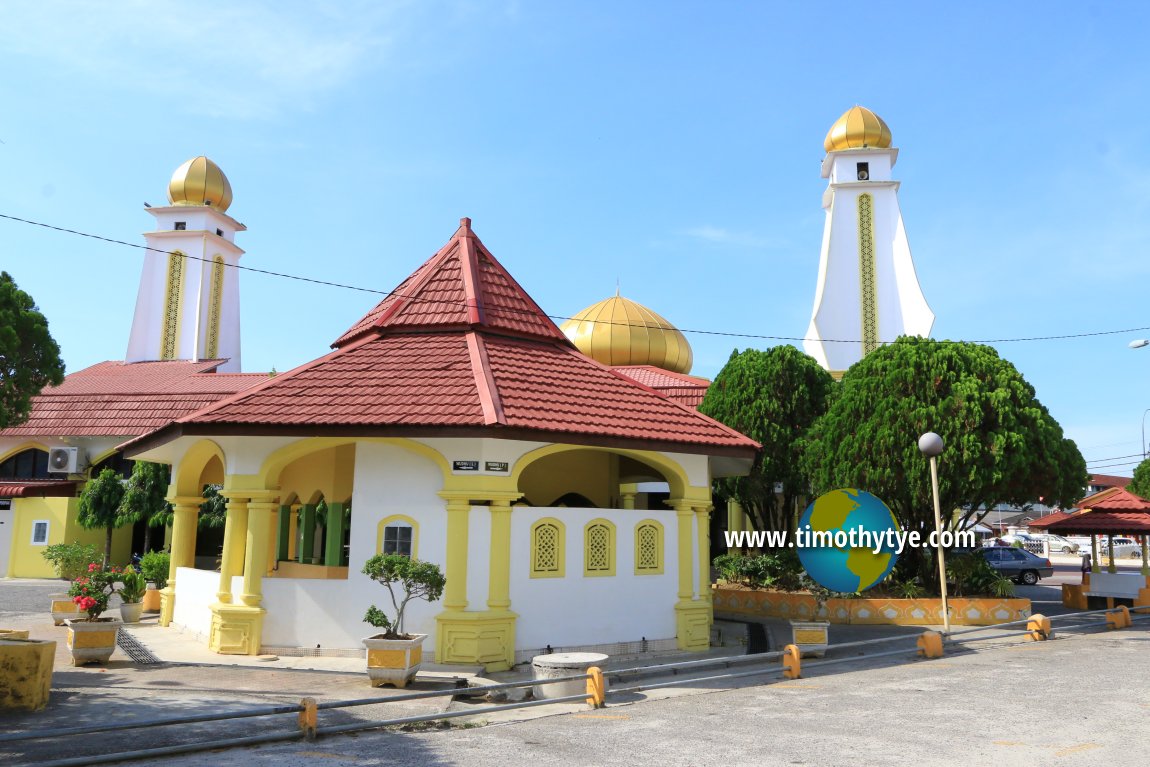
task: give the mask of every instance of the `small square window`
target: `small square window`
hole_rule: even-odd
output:
[[[49,521],[45,520],[38,520],[33,522],[32,531],[31,545],[46,545],[48,541],[49,527]]]
[[[186,230],[186,222],[181,221],[177,221],[174,225],[174,230],[178,231],[182,231]]]
[[[217,228],[216,232],[217,236],[223,237],[224,233],[222,229]]]
[[[412,527],[404,525],[389,525],[384,529],[383,548],[382,554],[399,554],[410,557],[412,553]]]

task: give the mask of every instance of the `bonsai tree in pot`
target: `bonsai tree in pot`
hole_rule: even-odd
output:
[[[126,569],[121,576],[121,586],[119,590],[121,600],[120,611],[123,622],[128,623],[134,623],[139,622],[143,606],[142,600],[147,586],[145,575]]]
[[[43,558],[52,566],[58,577],[72,582],[87,573],[89,564],[99,560],[98,548],[90,544],[68,543],[48,545],[42,553]],[[75,616],[79,610],[69,594],[63,592],[50,595],[52,617],[55,625],[62,625],[64,620]]]
[[[393,611],[390,616],[375,605],[369,606],[363,620],[382,632],[363,640],[367,648],[368,674],[373,687],[389,683],[401,689],[414,678],[420,667],[424,634],[406,634],[404,626],[405,610],[410,601],[418,598],[432,603],[442,596],[446,580],[438,565],[398,554],[380,554],[368,559],[363,568],[362,573],[387,588]]]

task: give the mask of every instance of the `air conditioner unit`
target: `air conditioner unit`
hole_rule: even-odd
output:
[[[79,454],[79,448],[75,447],[56,447],[50,449],[48,461],[48,471],[51,473],[72,474],[78,472]]]

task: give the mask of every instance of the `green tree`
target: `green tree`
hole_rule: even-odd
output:
[[[1088,477],[1081,453],[1036,397],[1032,385],[991,347],[971,343],[904,337],[867,355],[844,374],[839,392],[826,414],[813,425],[803,462],[818,493],[849,486],[873,492],[889,506],[904,527],[928,532],[934,527],[929,464],[916,445],[919,435],[931,430],[943,437],[945,448],[939,459],[940,503],[944,510],[960,508],[965,511],[947,522],[954,529],[982,519],[997,503],[1026,504],[1041,499],[1047,504],[1069,506],[1079,499]],[[923,548],[904,550],[910,572],[917,572],[923,582],[937,584],[937,577]]]
[[[126,521],[120,516],[120,508],[124,493],[124,488],[119,474],[111,468],[104,468],[96,478],[89,480],[80,496],[77,520],[81,527],[88,529],[105,528],[106,536],[103,566],[107,568],[110,562],[113,534],[114,530]]]
[[[826,412],[834,387],[833,378],[809,356],[786,344],[763,351],[750,349],[741,352],[735,350],[708,390],[699,408],[701,412],[754,439],[762,445],[748,476],[716,480],[716,495],[737,500],[750,517],[757,529],[793,530],[796,522],[794,507],[797,499],[808,492],[809,482],[800,464],[804,435],[815,420]],[[781,498],[775,491],[776,483],[782,486]]]
[[[166,499],[170,478],[170,467],[164,464],[136,460],[131,476],[128,478],[120,508],[120,514],[124,522],[133,524],[142,520],[145,524],[142,554],[151,551],[151,527],[157,525],[166,525],[171,515],[171,508]]]
[[[222,486],[215,484],[206,484],[202,493],[204,501],[200,506],[198,518],[198,528],[220,528],[226,525],[227,499],[221,494]]]
[[[64,376],[64,365],[60,358],[59,347],[49,334],[48,322],[36,306],[32,297],[19,289],[11,276],[6,272],[0,272],[0,429],[27,421],[31,410],[31,398],[48,385],[60,385]]]
[[[1143,498],[1150,499],[1150,459],[1146,459],[1137,466],[1133,474],[1132,482],[1127,485],[1125,489]]]

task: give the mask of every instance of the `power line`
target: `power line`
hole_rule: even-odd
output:
[[[253,273],[330,287],[350,290],[388,297],[396,297],[428,303],[444,304],[452,307],[465,308],[467,303],[442,299],[433,299],[341,283],[225,262],[225,266]],[[167,255],[176,255],[187,259],[209,262],[207,258],[190,255],[177,251],[166,251],[139,244],[1,213],[0,218],[29,225],[109,243]],[[990,339],[971,343],[989,344],[1065,340],[1135,333],[1150,330],[1149,326],[1143,327],[1041,336]],[[758,340],[801,342],[812,339],[801,337],[678,328],[681,333]],[[625,327],[652,327],[651,325],[599,320],[581,320],[595,324]],[[499,312],[529,315],[535,312],[500,306]],[[861,343],[860,339],[818,339],[825,343]],[[576,318],[560,315],[544,314],[553,321],[568,321]],[[951,339],[939,339],[940,343],[962,343]]]
[[[1140,458],[1144,455],[1141,453],[1140,453],[1105,458],[1095,459],[1087,462],[1087,464],[1094,464],[1128,458]]]

